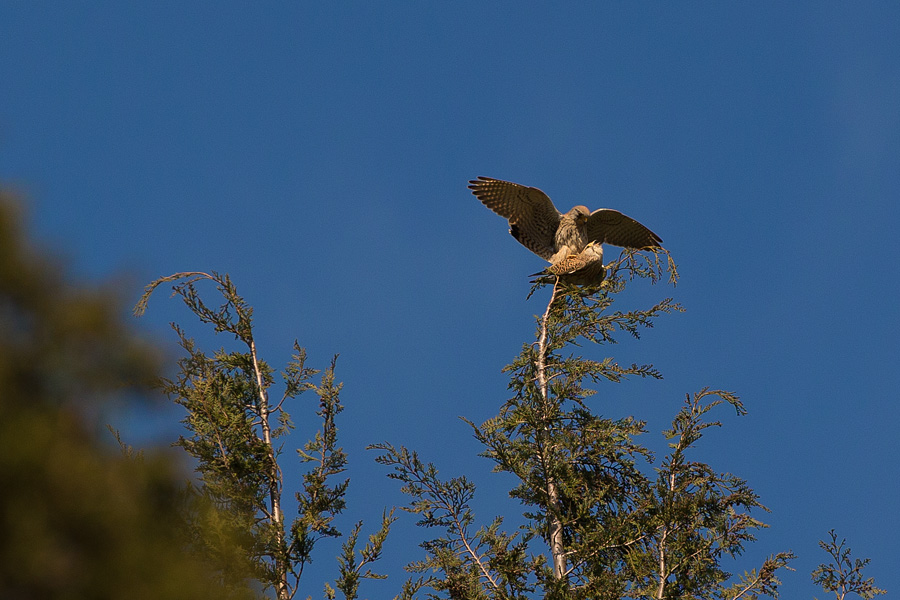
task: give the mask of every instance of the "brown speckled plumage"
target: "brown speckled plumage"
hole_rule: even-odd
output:
[[[630,248],[658,247],[662,239],[639,222],[613,209],[601,209],[591,212],[584,206],[576,206],[564,214],[560,213],[546,194],[537,188],[485,177],[479,177],[470,181],[468,186],[479,200],[492,211],[508,220],[512,236],[531,251],[554,264],[572,255],[581,253],[589,242],[604,243]]]
[[[591,242],[579,253],[570,255],[553,264],[543,271],[532,275],[532,277],[539,277],[532,282],[552,283],[552,278],[558,276],[562,282],[578,285],[599,285],[605,277],[605,269],[603,265],[603,251],[601,243]]]

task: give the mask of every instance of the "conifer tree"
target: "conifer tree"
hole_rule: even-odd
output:
[[[851,551],[844,538],[838,543],[836,531],[830,530],[828,541],[823,540],[819,542],[820,547],[830,555],[834,562],[826,564],[820,564],[811,574],[813,581],[822,587],[824,591],[834,593],[836,600],[844,600],[848,594],[854,594],[866,600],[870,600],[878,595],[886,594],[886,591],[875,586],[873,578],[863,578],[862,571],[871,559],[851,559]]]
[[[294,598],[305,566],[310,562],[318,540],[343,536],[333,521],[345,508],[345,496],[350,480],[339,478],[346,468],[347,456],[338,444],[336,418],[343,409],[339,396],[341,385],[335,381],[336,356],[321,375],[318,385],[312,380],[319,372],[306,365],[306,352],[295,340],[294,353],[282,374],[283,392],[276,401],[269,396],[275,380],[274,369],[259,356],[252,329],[252,309],[238,293],[228,276],[216,273],[184,272],[161,278],[148,285],[134,312],[142,315],[154,290],[167,282],[201,322],[213,325],[215,332],[231,334],[241,347],[229,352],[223,348],[208,356],[179,326],[172,324],[187,355],[179,361],[179,371],[175,380],[163,380],[162,389],[188,412],[183,422],[188,433],[176,442],[198,461],[199,485],[190,487],[192,501],[189,516],[193,542],[216,567],[226,585],[238,587],[249,581],[273,591],[278,600]],[[288,523],[281,463],[282,438],[294,428],[286,403],[310,390],[318,397],[319,431],[297,451],[299,460],[309,466],[295,495],[296,516]],[[361,522],[347,536],[340,559],[340,574],[334,586],[325,584],[326,597],[333,598],[339,589],[347,599],[356,598],[361,578],[383,578],[368,567],[379,558],[394,516],[385,512],[379,529],[360,550],[356,548]],[[225,302],[214,308],[204,303],[195,285],[204,279],[214,283]]]
[[[471,508],[476,486],[464,476],[446,480],[414,451],[386,443],[371,445],[412,502],[404,509],[418,515],[421,527],[441,529],[444,533],[421,544],[426,556],[406,567],[418,576],[404,583],[398,598],[505,599],[545,598],[555,600],[641,598],[750,600],[778,596],[779,574],[795,556],[780,551],[738,577],[727,570],[763,525],[756,515],[767,510],[744,479],[692,459],[692,449],[708,428],[722,425],[710,415],[730,405],[739,416],[747,412],[736,393],[706,388],[687,395],[664,434],[669,441],[669,453],[658,458],[640,442],[647,425],[635,416],[613,419],[597,414],[592,386],[637,377],[661,377],[653,365],[622,365],[609,357],[598,359],[582,355],[583,349],[614,343],[621,332],[637,338],[663,314],[682,310],[670,297],[644,310],[615,311],[614,302],[630,281],[677,281],[675,265],[663,250],[652,254],[624,252],[597,286],[575,286],[553,281],[547,307],[537,319],[536,334],[507,368],[511,397],[501,403],[498,415],[480,424],[467,421],[497,472],[511,473],[519,482],[508,493],[523,505],[525,525],[508,532],[502,515],[480,526]],[[155,287],[168,282],[200,320],[234,336],[244,350],[206,355],[175,325],[185,352],[177,379],[163,382],[165,391],[189,411],[184,421],[188,434],[177,443],[198,460],[199,484],[193,488],[188,520],[193,542],[216,568],[227,589],[240,590],[250,581],[272,591],[279,600],[293,597],[318,539],[341,536],[333,521],[344,509],[348,480],[334,481],[345,469],[347,457],[337,443],[336,417],[342,410],[332,362],[316,385],[299,344],[283,373],[284,393],[277,403],[269,400],[274,371],[258,357],[252,334],[251,310],[225,275],[180,272],[150,284],[136,310],[142,312]],[[297,454],[309,466],[297,497],[297,516],[286,526],[279,447],[275,445],[293,426],[284,404],[307,390],[317,394],[322,428]],[[394,514],[389,512],[363,549],[356,550],[361,522],[345,536],[335,585],[325,584],[324,597],[358,598],[361,579],[382,577],[368,569],[380,556]],[[860,574],[867,561],[850,562],[849,551],[833,539],[823,547],[837,563],[818,567],[813,580],[841,600],[850,592],[867,599],[884,592]],[[195,285],[200,280],[214,281],[226,302],[214,310],[202,302]],[[531,292],[546,284],[543,277]]]
[[[158,366],[153,349],[122,325],[111,290],[72,285],[57,265],[24,242],[13,201],[0,191],[0,378],[5,393],[0,396],[0,594],[24,597],[250,598],[252,588],[268,590],[280,600],[296,596],[301,576],[319,539],[341,536],[334,519],[344,511],[348,480],[340,480],[348,458],[337,443],[336,417],[342,412],[334,359],[316,383],[299,344],[283,372],[284,391],[276,403],[270,399],[275,373],[258,355],[252,329],[252,312],[226,275],[184,272],[152,282],[136,309],[142,313],[153,290],[168,282],[200,320],[235,338],[243,348],[206,354],[175,325],[185,353],[176,379],[163,381],[163,389],[187,409],[180,446],[195,458],[200,480],[181,495],[174,467],[156,455],[146,456],[121,443],[121,456],[97,441],[87,418],[108,397],[143,388]],[[663,277],[660,254],[625,253],[610,269],[605,282],[592,288],[553,284],[547,308],[538,318],[535,337],[507,368],[512,396],[501,404],[499,414],[479,425],[469,423],[495,468],[519,479],[510,494],[525,507],[523,528],[505,532],[503,516],[479,527],[471,508],[476,486],[464,477],[441,480],[436,467],[408,449],[378,443],[379,457],[413,500],[406,509],[420,516],[420,525],[442,529],[444,534],[424,543],[425,558],[408,566],[420,576],[405,583],[399,597],[500,598],[720,598],[731,600],[778,596],[778,574],[794,555],[779,552],[738,578],[728,573],[726,560],[738,556],[762,524],[754,515],[765,508],[745,480],[692,459],[692,449],[707,428],[722,424],[709,416],[729,404],[740,415],[746,411],[735,393],[706,389],[687,395],[668,430],[669,452],[659,459],[640,443],[646,424],[633,417],[610,419],[596,413],[589,385],[635,377],[660,377],[652,365],[624,365],[579,355],[581,348],[611,343],[621,331],[636,337],[662,314],[681,309],[669,298],[645,310],[615,311],[612,303],[630,280]],[[308,468],[298,487],[296,513],[288,526],[280,448],[293,424],[285,409],[288,401],[309,390],[318,398],[319,431],[297,453]],[[361,580],[382,577],[369,569],[380,558],[394,513],[386,513],[378,530],[357,550],[362,524],[358,522],[344,538],[335,583],[325,585],[324,597],[358,598]],[[862,574],[870,560],[852,559],[849,547],[832,531],[820,545],[834,561],[815,568],[811,579],[838,600],[854,595],[868,600],[886,592]],[[203,303],[195,285],[204,279],[215,283],[225,302],[214,309]],[[669,260],[670,282],[678,276]]]
[[[789,552],[778,553],[736,580],[726,571],[725,558],[737,556],[763,524],[750,514],[765,509],[745,480],[690,459],[690,450],[708,427],[721,425],[707,415],[723,403],[744,414],[739,397],[727,391],[704,389],[688,396],[665,434],[670,441],[670,453],[659,460],[638,440],[645,432],[645,422],[633,417],[610,419],[598,414],[590,398],[596,391],[588,387],[602,381],[618,382],[630,377],[661,377],[653,365],[621,365],[608,357],[599,360],[581,355],[580,347],[614,343],[619,332],[637,337],[661,315],[682,309],[667,298],[644,310],[613,310],[615,298],[631,280],[668,278],[673,285],[677,279],[676,267],[665,252],[623,252],[600,285],[578,287],[555,281],[546,310],[538,317],[535,341],[527,344],[509,366],[511,397],[501,404],[499,414],[481,424],[469,423],[496,471],[511,473],[519,483],[508,493],[523,504],[526,525],[513,532],[504,532],[502,516],[477,529],[470,505],[476,487],[464,477],[440,480],[436,466],[422,461],[415,452],[383,442],[372,447],[381,451],[377,461],[392,468],[391,475],[413,499],[406,510],[420,515],[420,526],[444,529],[444,535],[424,543],[426,558],[407,567],[421,576],[407,583],[400,597],[411,598],[426,587],[453,598],[543,598],[559,599],[602,598],[755,598],[761,594],[776,595],[779,582],[775,574],[793,557]]]

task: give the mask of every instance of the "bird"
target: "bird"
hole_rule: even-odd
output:
[[[600,285],[605,277],[605,268],[603,264],[603,252],[602,245],[594,241],[590,241],[580,253],[570,255],[540,272],[532,274],[531,277],[536,277],[531,283],[553,283],[554,278],[558,277],[560,282],[577,285]]]
[[[489,209],[508,220],[510,234],[525,247],[554,265],[573,255],[579,255],[589,242],[604,243],[622,247],[639,249],[659,247],[663,240],[644,225],[616,210],[603,208],[591,212],[586,206],[577,205],[564,214],[558,211],[549,197],[540,189],[502,180],[479,176],[469,182],[468,188]]]

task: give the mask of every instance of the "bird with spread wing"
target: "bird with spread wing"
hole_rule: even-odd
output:
[[[576,206],[565,213],[560,213],[546,194],[537,188],[486,177],[480,177],[470,181],[468,186],[476,197],[489,209],[508,220],[511,235],[528,249],[550,262],[554,266],[571,257],[581,255],[590,242],[596,245],[584,258],[593,265],[599,264],[602,270],[602,244],[606,243],[617,246],[637,249],[659,247],[662,241],[660,237],[639,222],[615,210],[603,208],[591,212],[583,205]]]

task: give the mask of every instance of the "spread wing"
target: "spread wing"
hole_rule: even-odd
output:
[[[590,214],[587,224],[587,233],[588,239],[601,243],[605,243],[628,248],[641,248],[656,247],[661,244],[662,239],[641,223],[613,209],[599,209]]]
[[[484,177],[469,181],[471,192],[489,209],[508,220],[513,237],[534,253],[548,260],[555,252],[555,234],[560,222],[560,214],[546,194],[537,188],[525,186],[510,182]]]

